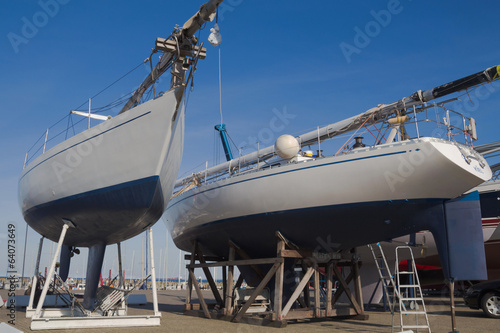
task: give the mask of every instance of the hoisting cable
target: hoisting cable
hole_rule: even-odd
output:
[[[220,123],[221,127],[223,123],[222,104],[222,99],[221,76],[221,46],[220,48],[221,40],[221,36],[219,32],[218,19],[218,9],[217,9],[215,17],[215,21],[214,27],[211,28],[210,31],[211,32],[208,38],[209,43],[213,46],[216,47],[218,46],[218,68],[219,90],[219,111],[221,120]]]
[[[219,60],[218,58],[219,74],[219,105],[221,121],[220,123],[222,127],[223,122],[222,105],[222,100],[221,81],[221,51],[220,40],[219,42],[218,48],[218,52]],[[216,13],[216,18],[217,32],[218,34],[218,7]]]
[[[221,137],[223,141],[223,145],[228,159],[232,158],[231,153],[226,151],[226,145],[228,145],[227,139],[224,138],[224,133],[228,134],[227,133],[224,128],[223,118],[222,103],[222,86],[221,63],[221,47],[220,45],[222,40],[221,36],[219,32],[218,19],[218,9],[216,12],[214,27],[210,29],[211,33],[208,37],[208,40],[212,46],[218,47],[218,69],[219,91],[219,106],[220,120],[220,124],[214,128],[221,127],[217,130],[219,130]],[[227,149],[231,149],[228,146]],[[218,145],[215,146],[218,147]]]

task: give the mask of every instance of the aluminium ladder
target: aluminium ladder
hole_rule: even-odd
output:
[[[424,330],[431,333],[427,314],[420,284],[411,247],[407,246],[398,246],[395,251],[396,253],[396,267],[397,287],[395,290],[395,297],[398,296],[399,301],[400,325],[402,332],[412,332],[412,329],[416,329],[416,332]],[[405,250],[409,252],[409,256],[411,259],[411,268],[409,264],[406,272],[399,269],[399,252],[405,251]],[[407,276],[407,284],[401,284],[401,275]],[[404,323],[403,316],[407,319],[407,324]],[[405,308],[404,302],[409,302]],[[407,331],[404,329],[410,329]]]
[[[369,249],[370,249],[374,259],[382,286],[385,297],[385,299],[388,303],[391,314],[394,314],[394,310],[395,306],[394,302],[399,295],[395,284],[394,277],[391,272],[381,245],[380,242],[376,244],[376,248],[378,248],[378,255],[372,245],[368,244]]]

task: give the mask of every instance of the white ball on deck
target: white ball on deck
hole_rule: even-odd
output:
[[[300,145],[296,138],[290,135],[287,134],[279,136],[276,141],[274,146],[276,152],[279,157],[286,159],[290,159],[296,156],[300,149]]]

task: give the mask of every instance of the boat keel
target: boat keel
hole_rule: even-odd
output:
[[[70,264],[71,261],[72,247],[67,245],[63,245],[61,249],[60,259],[59,274],[60,278],[65,282],[69,274]]]
[[[435,239],[445,278],[449,281],[466,280],[487,280],[487,274],[486,263],[479,196],[478,191],[444,202],[444,213],[445,217],[443,223],[436,223],[429,227]]]
[[[106,244],[97,244],[90,247],[89,248],[88,260],[86,278],[86,285],[84,294],[83,307],[89,310],[93,310],[97,290],[102,267],[105,252]]]

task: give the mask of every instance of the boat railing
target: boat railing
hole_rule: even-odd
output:
[[[492,171],[492,176],[491,180],[496,181],[496,180],[500,180],[500,163],[496,163],[496,164],[490,166],[490,167]]]
[[[47,128],[43,133],[28,150],[25,154],[23,169],[33,160],[37,157],[44,154],[50,148],[61,142],[68,137],[67,130],[62,131],[57,128],[59,124],[63,120],[68,117],[65,117],[58,122],[50,127]],[[62,140],[63,134],[66,134]]]
[[[47,128],[44,132],[28,150],[25,154],[23,169],[33,160],[37,157],[44,154],[48,150],[53,147],[71,137],[91,127],[90,118],[94,119],[103,120],[104,118],[108,119],[110,117],[104,117],[96,118],[97,115],[91,114],[91,117],[85,116],[75,122],[72,116],[74,114],[81,114],[71,111],[69,114],[51,126]],[[63,123],[66,119],[66,124]]]
[[[51,148],[69,138],[92,127],[91,119],[102,121],[110,118],[110,116],[105,116],[101,113],[116,115],[136,90],[126,92],[111,102],[107,101],[105,105],[91,108],[91,100],[97,97],[110,88],[116,85],[120,81],[137,71],[143,66],[144,62],[142,60],[140,63],[112,83],[107,86],[77,107],[70,111],[63,117],[55,123],[46,129],[43,133],[26,152],[23,167],[23,169],[33,160],[44,153]],[[152,88],[150,87],[146,95],[149,97]],[[73,115],[83,116],[75,120]],[[88,102],[88,106],[85,110],[80,108],[84,107]]]
[[[433,137],[456,143],[460,150],[460,144],[473,147],[473,143],[477,138],[474,118],[466,116],[455,110],[452,104],[459,100],[456,98],[434,103],[425,103],[418,107],[414,106],[400,112],[396,117],[390,117],[368,125],[361,126],[350,135],[342,136],[349,138],[338,148],[338,140],[332,145],[327,143],[332,137],[325,140],[324,136],[320,138],[320,127],[317,128],[317,139],[314,143],[309,140],[306,147],[300,141],[301,135],[296,136],[303,150],[298,154],[303,155],[303,151],[310,150],[319,152],[312,159],[293,159],[289,161],[279,158],[272,147],[261,148],[261,143],[255,143],[256,150],[253,160],[242,160],[241,148],[238,148],[239,156],[232,161],[221,164],[226,166],[215,171],[212,170],[218,166],[209,168],[207,161],[204,170],[197,173],[193,173],[193,177],[199,178],[203,184],[209,184],[225,178],[242,176],[251,173],[278,168],[286,165],[305,162],[326,157],[331,157],[341,154],[355,153],[357,151],[354,147],[356,137],[366,136],[367,140],[363,143],[367,148],[379,146],[383,147],[386,143],[398,142],[425,137]],[[397,126],[397,132],[392,142],[388,142],[388,132]],[[190,177],[186,177],[184,182],[176,182],[178,188],[187,182]],[[398,123],[393,119],[404,116],[404,120]],[[477,157],[473,155],[465,156],[467,158],[480,159],[479,153]],[[321,154],[322,151],[337,152],[334,154]]]
[[[88,110],[72,110],[59,120],[45,130],[43,133],[26,152],[23,167],[23,169],[33,160],[44,153],[51,148],[73,136],[91,128],[96,125],[112,117],[109,115],[102,115],[102,113],[109,114],[117,114],[119,109],[128,99],[131,92],[123,95],[112,102],[102,106],[91,108],[91,98],[88,101]],[[79,109],[87,103],[85,102],[76,109]],[[106,87],[103,91],[111,86]],[[94,122],[90,121],[94,118]],[[99,92],[94,97],[100,94]],[[137,66],[134,70],[138,68]],[[130,71],[127,75],[131,73]]]

